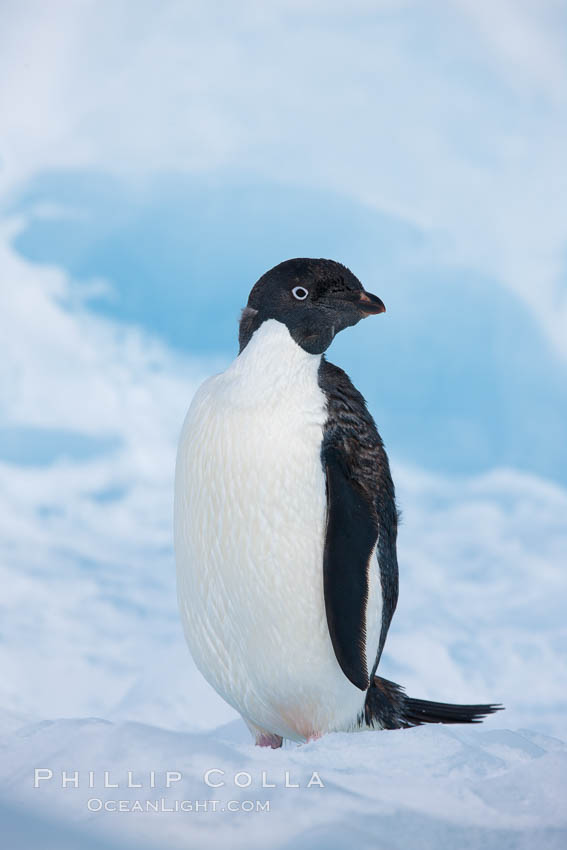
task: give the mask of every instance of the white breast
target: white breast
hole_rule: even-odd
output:
[[[320,454],[323,428],[327,415],[325,397],[318,385],[319,356],[307,354],[292,339],[286,327],[272,319],[264,323],[227,371],[206,381],[195,395],[182,431],[177,461],[175,500],[175,538],[179,601],[186,637],[197,666],[214,688],[250,722],[263,729],[298,741],[316,732],[352,727],[364,701],[364,694],[349,682],[336,661],[326,624],[322,568],[326,510],[326,489]],[[373,653],[377,644],[379,609],[375,580],[370,594],[375,613],[367,625]]]

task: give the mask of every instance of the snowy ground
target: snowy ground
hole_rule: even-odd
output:
[[[433,727],[387,733],[335,734],[307,745],[272,752],[252,747],[238,720],[210,732],[176,732],[134,723],[115,723],[94,719],[48,721],[25,726],[3,738],[2,781],[10,785],[4,800],[15,800],[26,813],[60,821],[47,832],[68,841],[57,845],[73,847],[73,832],[111,846],[174,847],[290,847],[478,848],[564,848],[567,831],[564,791],[567,774],[567,745],[537,732]],[[54,778],[39,780],[39,788],[33,789],[33,765],[51,768]],[[60,788],[63,771],[78,771],[78,787]],[[124,812],[98,810],[104,804],[116,807],[121,800]],[[104,789],[104,770],[109,770],[107,781],[120,787]],[[159,811],[145,811],[147,800],[159,806]],[[155,771],[155,788],[150,788],[150,771]],[[93,788],[89,788],[89,771],[94,771]],[[192,806],[192,811],[174,811],[180,806]],[[131,783],[143,788],[127,788],[129,770]]]
[[[404,521],[400,534],[401,598],[382,664],[383,675],[402,683],[411,696],[452,701],[501,701],[508,709],[477,728],[424,728],[399,732],[332,735],[308,745],[269,753],[252,747],[244,726],[195,671],[184,645],[176,611],[171,532],[172,473],[177,432],[196,382],[215,365],[183,360],[131,329],[119,329],[91,316],[80,304],[69,309],[70,285],[59,272],[31,270],[0,242],[0,261],[14,284],[5,294],[2,373],[5,405],[0,410],[4,438],[24,422],[34,440],[49,437],[42,459],[0,459],[0,732],[0,815],[7,847],[223,847],[303,847],[560,848],[567,843],[564,789],[567,782],[566,712],[567,492],[553,483],[512,470],[498,470],[470,479],[447,479],[393,464]],[[221,810],[232,800],[270,801],[270,812],[88,812],[87,799],[109,800],[218,800]],[[214,768],[225,770],[227,785],[214,789],[204,784],[204,771]],[[61,770],[79,771],[79,789],[61,787]],[[53,770],[53,779],[33,788],[34,768]],[[183,780],[164,790],[165,770],[181,772]],[[251,775],[250,787],[235,788],[233,778],[240,770]],[[143,789],[124,788],[128,769]],[[105,769],[119,789],[100,787]],[[305,785],[316,770],[325,787]],[[285,788],[285,770],[301,788]],[[261,787],[263,770],[275,788]],[[88,788],[88,771],[95,771],[94,789]],[[153,769],[157,787],[147,784]]]

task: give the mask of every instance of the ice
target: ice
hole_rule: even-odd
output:
[[[74,832],[124,846],[186,848],[209,846],[258,847],[363,847],[488,848],[516,847],[563,848],[567,835],[567,810],[564,804],[564,788],[567,781],[567,746],[556,739],[523,731],[437,726],[395,731],[332,734],[303,746],[287,745],[280,752],[253,747],[241,722],[235,721],[207,732],[176,732],[132,722],[115,723],[90,718],[30,724],[1,738],[2,756],[0,783],[5,806],[10,801],[65,833],[71,823]],[[88,812],[87,801],[162,801],[163,812]],[[217,801],[218,811],[174,812],[175,801]],[[270,811],[227,811],[228,801],[270,801]],[[54,776],[34,787],[34,768],[49,768]],[[61,787],[63,770],[71,779],[78,770],[78,787]],[[203,776],[211,769],[210,782],[225,782],[220,788],[208,787]],[[106,782],[120,787],[104,788],[104,771],[108,771]],[[94,771],[94,788],[89,787],[89,771]],[[166,771],[172,776],[170,789],[166,787]],[[143,788],[127,788],[129,770],[131,783]],[[150,788],[151,770],[155,777],[155,788]]]
[[[3,368],[9,402],[4,424],[49,429],[51,433],[111,436],[109,451],[55,458],[45,465],[0,463],[0,812],[3,847],[88,848],[314,847],[445,848],[565,848],[566,844],[567,632],[566,627],[567,493],[561,486],[518,470],[496,469],[471,477],[440,477],[392,460],[403,519],[399,538],[400,600],[379,672],[405,686],[411,697],[464,702],[503,701],[507,710],[475,728],[424,727],[412,730],[332,735],[306,745],[275,751],[255,749],[241,720],[208,686],[189,658],[177,616],[171,531],[172,483],[176,437],[195,384],[216,365],[179,357],[136,330],[68,309],[72,286],[61,271],[32,268],[17,257],[0,231],[0,265],[10,285],[3,311]],[[270,801],[270,811],[88,812],[89,797],[105,800],[205,800]],[[227,785],[217,789],[206,786],[203,774],[214,767],[225,771]],[[79,771],[79,788],[61,787],[61,771]],[[33,787],[35,768],[53,770],[53,780]],[[143,789],[124,788],[128,771],[143,778]],[[240,771],[251,775],[250,788],[235,788],[233,777]],[[183,781],[165,789],[165,770],[181,772]],[[118,789],[99,787],[105,770],[121,784]],[[325,786],[306,785],[315,770]],[[263,770],[275,788],[261,788]],[[95,771],[95,788],[88,788],[88,771]],[[299,788],[285,787],[286,772]],[[151,770],[156,774],[156,788],[149,788]]]

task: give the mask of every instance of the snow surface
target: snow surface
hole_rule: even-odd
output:
[[[564,790],[567,779],[567,746],[556,739],[528,731],[428,727],[385,733],[333,734],[304,746],[289,746],[279,752],[252,747],[243,726],[236,721],[209,732],[177,732],[130,722],[115,724],[92,718],[51,721],[28,725],[3,738],[1,779],[5,794],[36,815],[61,819],[63,837],[71,824],[74,832],[104,841],[148,847],[270,847],[499,848],[565,848],[567,824]],[[163,811],[88,812],[88,801],[97,801],[158,801]],[[173,811],[176,801],[208,801],[217,800],[218,811]],[[227,811],[237,801],[267,801],[270,811]],[[32,788],[33,766],[51,767],[55,778]],[[79,787],[60,788],[62,771],[79,770]],[[165,771],[178,771],[183,778],[166,789]],[[209,781],[226,783],[215,789],[204,783],[205,772],[212,769],[225,772],[210,774]],[[121,787],[103,789],[105,769],[109,771],[108,781]],[[94,788],[88,788],[88,771],[95,770]],[[130,782],[144,788],[127,788],[129,770],[133,771]],[[155,771],[155,788],[149,788],[151,770]]]
[[[401,596],[381,668],[382,674],[403,684],[411,696],[452,701],[498,701],[507,709],[476,728],[435,728],[329,736],[307,745],[271,752],[254,748],[243,725],[196,672],[183,641],[176,608],[171,533],[172,478],[177,432],[195,386],[216,364],[181,359],[135,330],[93,318],[81,304],[73,304],[69,280],[53,269],[33,269],[10,250],[9,235],[0,233],[0,264],[12,285],[3,292],[2,426],[51,429],[51,457],[31,464],[0,461],[0,748],[0,812],[5,847],[193,847],[230,845],[237,847],[564,847],[567,843],[564,796],[567,778],[566,731],[567,492],[555,484],[514,470],[495,470],[474,478],[447,479],[393,463],[404,521],[400,533]],[[88,813],[85,800],[92,795],[104,798],[270,800],[271,812]],[[179,769],[185,779],[167,792],[156,789],[63,789],[54,781],[33,789],[34,768],[119,774]],[[207,788],[202,773],[211,768],[252,773],[251,788]],[[65,453],[69,431],[97,440],[89,450]],[[326,787],[304,787],[312,770],[318,770]],[[277,788],[263,790],[258,784],[263,769]],[[285,769],[302,788],[283,788]]]

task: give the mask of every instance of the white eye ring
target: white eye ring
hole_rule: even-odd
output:
[[[292,289],[292,293],[297,300],[304,300],[309,296],[309,291],[305,287],[301,286],[297,286]]]

